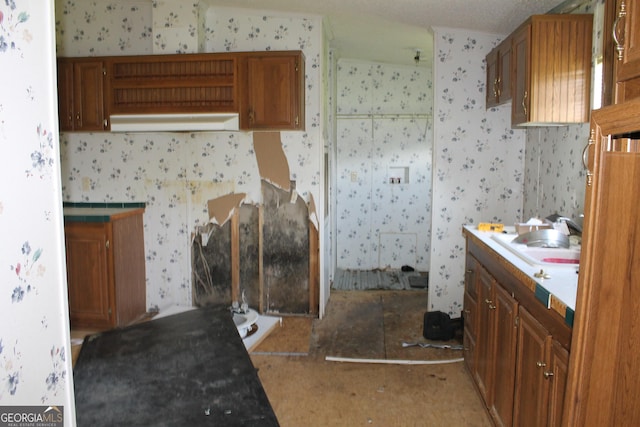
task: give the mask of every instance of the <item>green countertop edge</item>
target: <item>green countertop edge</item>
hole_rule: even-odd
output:
[[[93,208],[97,209],[101,208],[114,209],[132,209],[145,208],[147,203],[141,202],[63,202],[63,208]],[[63,215],[64,221],[73,222],[86,222],[101,223],[110,221],[111,217],[107,215]]]
[[[143,202],[63,202],[63,208],[128,208],[145,208],[147,203]]]
[[[548,308],[549,306],[550,292],[542,286],[536,282],[536,288],[534,293],[536,298],[537,299]],[[567,325],[571,327],[573,326],[574,316],[574,310],[568,307],[566,307],[565,311],[564,320]]]

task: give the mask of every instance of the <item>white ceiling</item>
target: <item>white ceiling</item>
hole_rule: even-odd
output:
[[[331,38],[331,45],[336,49],[338,57],[359,59],[400,64],[413,64],[417,50],[421,51],[420,65],[429,65],[432,60],[433,41],[431,27],[451,27],[504,35],[509,34],[530,15],[547,13],[552,10],[559,12],[572,9],[586,0],[206,0],[210,5],[240,8],[247,8],[265,11],[280,11],[319,15],[325,17]]]

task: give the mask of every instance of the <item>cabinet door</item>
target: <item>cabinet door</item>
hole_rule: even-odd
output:
[[[304,68],[304,59],[301,54],[265,56],[251,56],[247,58],[247,94],[246,127],[250,129],[304,129],[304,88],[303,84]]]
[[[512,46],[513,88],[514,92],[512,95],[513,100],[512,105],[512,126],[529,121],[529,114],[530,98],[529,94],[530,82],[530,73],[529,64],[531,29],[531,25],[526,25],[521,28],[514,34]]]
[[[546,425],[547,419],[548,389],[544,373],[549,367],[551,337],[547,331],[525,308],[519,307],[518,354],[516,365],[516,383],[514,401],[514,414],[513,425],[521,427],[536,427]]]
[[[499,93],[499,102],[502,103],[506,102],[512,98],[511,90],[511,74],[512,70],[511,63],[512,52],[511,47],[511,38],[508,38],[500,44],[499,51],[499,75],[498,79]]]
[[[640,222],[637,217],[640,204],[640,139],[628,139],[639,136],[640,98],[622,104],[614,105],[593,112],[591,126],[594,133],[593,158],[589,161],[593,175],[588,175],[586,188],[585,219],[575,321],[572,342],[564,421],[566,425],[629,426],[640,425],[640,381],[640,365],[638,361],[640,342],[637,338],[637,326],[640,322]]]
[[[614,55],[615,53],[614,65],[616,69],[616,102],[620,103],[640,96],[640,5],[637,1],[627,0],[618,0],[616,13],[617,18],[614,24],[613,30],[615,46]]]
[[[549,404],[548,413],[549,413],[547,425],[551,427],[557,427],[561,426],[568,369],[569,357],[568,351],[561,346],[557,341],[553,341],[551,349],[550,368],[546,370],[543,374],[545,378],[549,383],[550,392],[549,393]]]
[[[72,62],[60,58],[57,62],[58,101],[59,126],[61,131],[71,131],[74,127],[74,114],[73,81],[73,72],[74,66]]]
[[[478,288],[477,277],[478,263],[474,257],[467,253],[466,259],[465,288],[463,305],[464,327],[464,335],[463,335],[465,354],[464,356],[467,367],[472,374],[476,371],[475,358],[475,345],[477,337],[478,307],[477,301],[478,295]]]
[[[108,238],[107,231],[102,223],[70,223],[65,225],[65,230],[67,265],[67,275],[70,321],[73,327],[105,327],[111,325],[111,309],[109,289],[109,273],[107,251]]]
[[[496,48],[489,53],[486,57],[486,109],[497,105],[499,100],[498,89],[498,49]]]
[[[75,118],[74,129],[77,131],[82,131],[101,130],[105,129],[104,92],[104,67],[102,62],[91,62],[79,61],[74,64],[74,77],[73,94]]]
[[[475,350],[476,358],[475,364],[476,366],[475,378],[479,389],[488,407],[492,406],[493,398],[493,383],[492,385],[495,352],[494,348],[495,344],[494,321],[495,310],[494,293],[493,295],[495,279],[482,267],[478,267],[478,294],[477,323],[477,337]]]
[[[497,425],[508,426],[512,424],[516,356],[517,334],[517,325],[518,303],[512,296],[496,283],[495,288],[495,317],[494,315],[496,340],[494,361],[493,400],[490,411]]]

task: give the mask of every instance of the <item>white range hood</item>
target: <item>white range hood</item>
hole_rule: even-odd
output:
[[[147,114],[137,115],[133,114],[119,115],[110,115],[111,124],[110,128],[112,132],[149,132],[180,131],[184,132],[193,131],[239,131],[239,115],[236,113],[196,113],[192,114]]]

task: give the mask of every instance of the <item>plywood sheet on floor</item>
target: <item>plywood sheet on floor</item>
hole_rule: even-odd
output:
[[[423,336],[424,314],[427,310],[428,291],[333,291],[324,318],[315,322],[313,340],[315,354],[319,357],[329,356],[342,358],[411,360],[413,361],[458,359],[464,356],[460,350],[425,348],[419,346],[403,347],[403,343],[424,343],[458,345],[462,343],[455,340],[446,342],[425,340]]]
[[[382,300],[379,292],[360,292],[336,291],[332,293],[326,309],[325,317],[314,325],[314,337],[315,342],[313,350],[324,353],[321,357],[327,355],[339,357],[370,358],[385,358],[384,337],[384,321]],[[355,299],[353,294],[360,294]]]
[[[297,354],[307,354],[309,351],[309,344],[313,319],[308,317],[298,317],[286,316],[282,318],[282,326],[276,326],[270,333],[252,352],[257,353]]]

